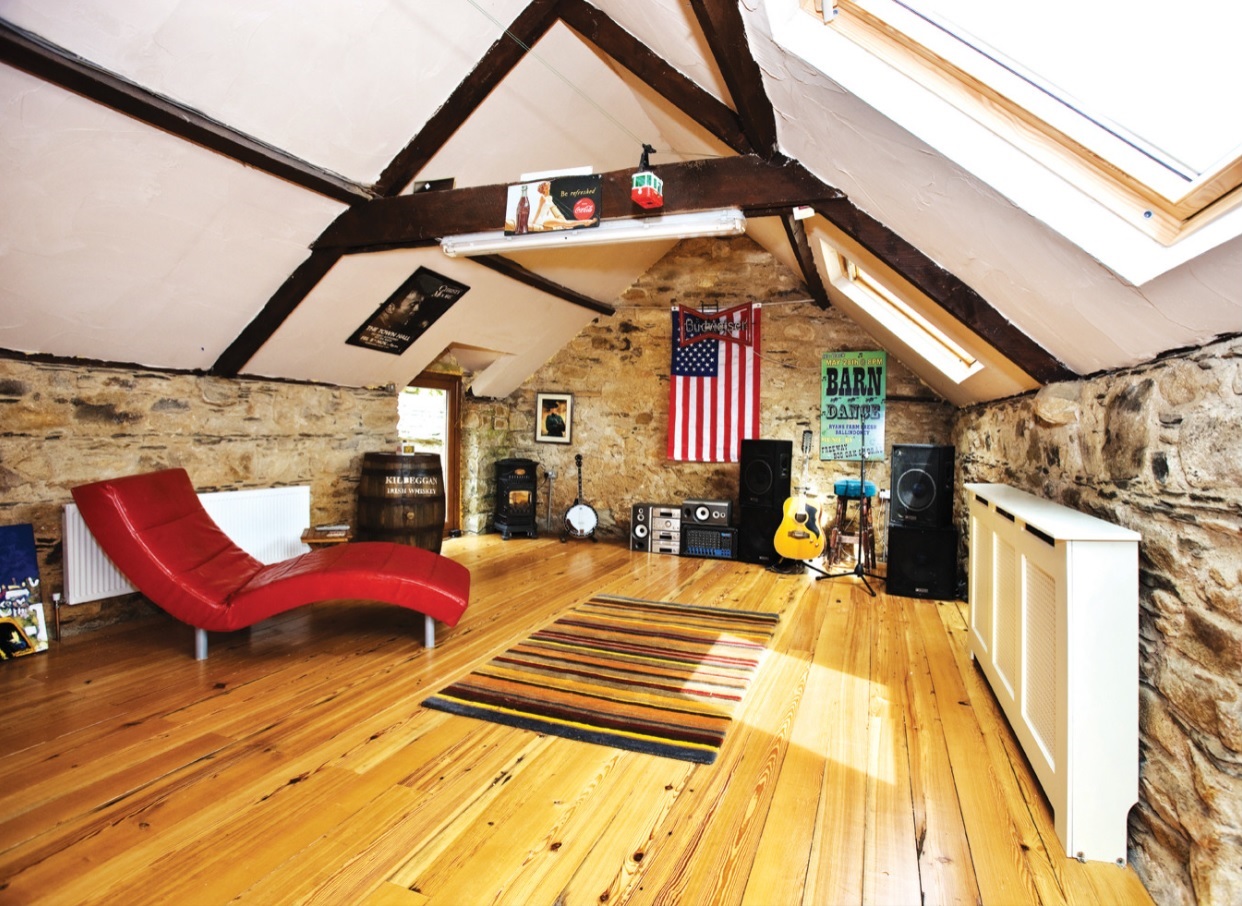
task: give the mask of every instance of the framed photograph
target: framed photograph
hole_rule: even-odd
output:
[[[535,438],[537,442],[571,444],[573,404],[573,395],[568,393],[549,392],[537,394],[536,407],[536,433]]]

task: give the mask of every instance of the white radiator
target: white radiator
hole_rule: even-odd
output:
[[[309,549],[299,539],[310,522],[310,486],[289,487],[202,493],[198,495],[208,513],[229,537],[252,556],[266,564],[294,557]],[[67,504],[64,511],[64,564],[65,602],[72,605],[130,593],[136,591],[102,550],[86,526],[75,504]]]
[[[1124,864],[1127,857],[1128,812],[1138,799],[1138,657],[1138,534],[1002,484],[965,485],[969,498],[971,654],[985,674],[1052,807],[1056,832],[1069,857]]]

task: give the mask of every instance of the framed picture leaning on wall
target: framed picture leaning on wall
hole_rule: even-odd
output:
[[[44,616],[40,578],[33,524],[24,524],[0,526],[0,661],[48,650],[48,634]]]
[[[535,438],[537,442],[571,444],[573,398],[572,394],[556,392],[537,393],[536,404],[536,429]]]

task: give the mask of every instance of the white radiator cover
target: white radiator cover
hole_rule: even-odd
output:
[[[965,484],[969,497],[969,595],[971,619],[971,653],[984,671],[1053,808],[1056,833],[1071,858],[1126,863],[1128,811],[1138,801],[1138,534],[1002,484]]]
[[[310,525],[310,486],[288,487],[202,493],[198,495],[209,515],[232,540],[251,555],[265,564],[291,558],[310,549],[300,541],[303,531]],[[135,592],[134,588],[106,555],[86,526],[75,504],[67,504],[64,511],[64,562],[65,600],[67,604],[78,604]]]

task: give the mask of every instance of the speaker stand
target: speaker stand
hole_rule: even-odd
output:
[[[868,577],[884,580],[883,576],[865,570],[864,565],[865,552],[872,533],[870,526],[870,506],[866,492],[865,417],[860,415],[860,471],[858,529],[856,548],[856,563],[853,569],[845,572],[831,573],[812,567],[822,574],[817,576],[817,580],[837,578],[848,576],[856,576],[873,598],[877,594],[868,581]],[[865,513],[869,518],[863,519]]]

